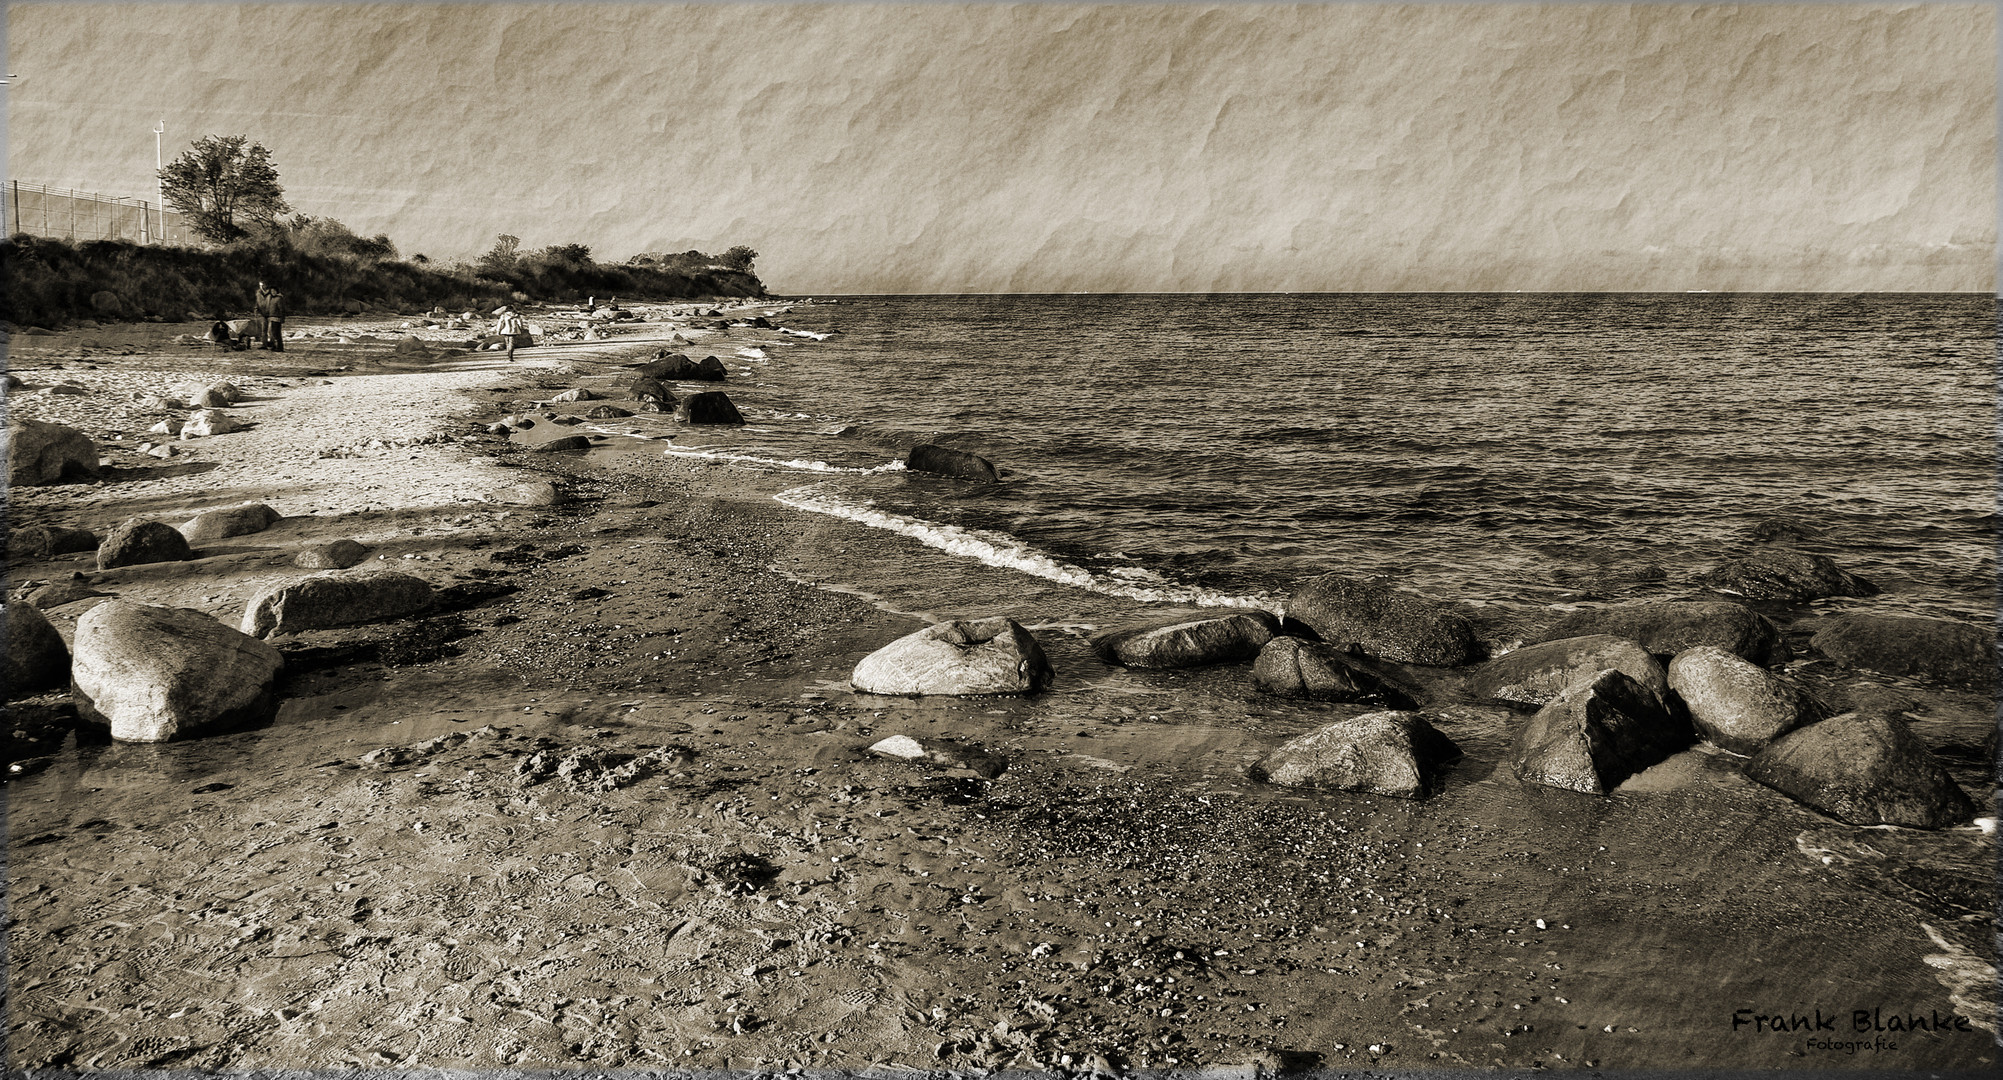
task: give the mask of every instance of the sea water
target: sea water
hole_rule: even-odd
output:
[[[793,306],[776,323],[825,338],[737,331],[722,352],[746,429],[689,429],[672,451],[798,476],[779,501],[870,526],[883,540],[835,576],[903,611],[1006,613],[1059,624],[1104,622],[1153,604],[1280,606],[1297,583],[1326,571],[1384,577],[1421,594],[1475,605],[1503,630],[1581,603],[1690,596],[1689,578],[1777,536],[1875,582],[1880,596],[1822,602],[1817,609],[1989,620],[1994,617],[1996,304],[1984,295],[1558,294],[1260,295],[853,297]],[[917,442],[935,442],[990,458],[1002,482],[985,485],[902,470],[903,455]]]

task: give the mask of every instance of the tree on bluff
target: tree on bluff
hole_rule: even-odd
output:
[[[718,263],[730,269],[746,273],[750,273],[758,253],[748,246],[739,245],[731,248],[718,258]]]
[[[198,140],[159,173],[164,201],[182,215],[196,234],[215,243],[226,243],[249,235],[248,224],[270,225],[279,214],[290,212],[267,149],[243,135],[209,135]]]

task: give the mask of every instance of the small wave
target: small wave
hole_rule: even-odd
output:
[[[774,500],[797,509],[834,516],[903,535],[947,553],[1105,595],[1149,602],[1168,602],[1200,606],[1261,608],[1279,615],[1281,603],[1264,596],[1238,596],[1199,587],[1176,585],[1149,573],[1155,584],[1135,584],[1059,561],[1004,534],[924,521],[876,509],[872,504],[856,505],[817,491],[815,484],[775,494]]]
[[[761,349],[754,347],[742,347],[737,350],[735,355],[746,358],[756,360],[763,360],[768,358],[766,353]]]
[[[781,328],[779,332],[785,334],[816,341],[824,341],[831,337],[832,333],[822,333],[785,328]]]
[[[820,460],[767,458],[755,455],[716,450],[671,447],[663,451],[664,455],[674,457],[707,459],[716,461],[813,472],[861,475],[900,471],[904,469],[903,461],[893,461],[880,466],[866,468],[837,466]]]

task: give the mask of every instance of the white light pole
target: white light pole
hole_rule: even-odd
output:
[[[164,242],[165,225],[164,218],[165,209],[164,200],[164,182],[159,175],[164,168],[161,139],[164,133],[164,117],[153,130],[156,136],[156,197],[158,201],[158,216],[159,228],[155,242]]]

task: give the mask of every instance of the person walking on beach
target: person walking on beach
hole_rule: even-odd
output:
[[[517,337],[525,328],[523,321],[519,315],[506,306],[501,306],[496,312],[498,319],[493,332],[504,339],[506,347],[506,361],[513,364]]]
[[[263,342],[259,348],[283,352],[282,326],[284,311],[282,294],[268,286],[264,281],[259,280],[256,296],[256,305]]]

